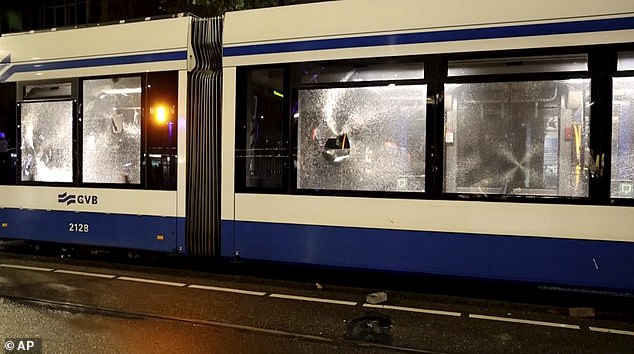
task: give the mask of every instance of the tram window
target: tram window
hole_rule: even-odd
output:
[[[47,182],[73,182],[73,101],[51,101],[49,102],[24,102],[20,104],[21,170],[21,181]]]
[[[73,86],[71,82],[62,82],[58,83],[50,83],[28,84],[20,84],[20,92],[22,100],[51,99],[52,98],[64,98],[73,96]]]
[[[148,189],[176,190],[178,157],[177,151],[178,133],[177,125],[178,77],[176,70],[166,72],[154,72],[146,74],[146,80],[144,90],[146,112],[145,137],[145,152],[143,164],[145,168],[146,184]]]
[[[389,63],[358,65],[316,65],[312,63],[303,65],[297,69],[302,73],[301,80],[301,84],[305,85],[312,84],[340,83],[347,82],[387,81],[424,79],[424,67],[423,63],[418,62],[416,63]]]
[[[620,77],[613,79],[613,105],[612,128],[611,189],[611,198],[634,198],[634,77]]]
[[[563,55],[561,56],[529,57],[522,57],[491,59],[484,59],[451,61],[448,65],[448,76],[451,77],[477,75],[507,74],[533,73],[554,72],[563,72],[588,71],[588,62],[587,55]]]
[[[284,183],[285,167],[288,156],[288,148],[284,138],[284,127],[287,122],[284,115],[284,70],[280,68],[252,69],[246,73],[246,90],[241,109],[243,113],[241,124],[237,125],[236,150],[236,173],[237,183],[247,188],[282,188]]]
[[[313,89],[301,89],[298,93],[298,156],[297,189],[328,190],[423,192],[425,183],[425,155],[426,99],[427,85],[386,85],[377,86]]]
[[[634,52],[620,52],[619,54],[618,52],[617,70],[619,71],[634,70]]]
[[[588,170],[585,162],[589,157],[589,131],[590,79],[570,79],[568,80],[483,83],[445,84],[446,129],[445,154],[445,191],[449,193],[495,195],[522,195],[588,197]]]
[[[84,183],[107,183],[124,184],[128,183],[137,184],[141,182],[140,172],[141,142],[141,77],[119,77],[115,78],[88,80],[83,81],[83,131],[82,178]]]
[[[0,184],[16,184],[17,168],[16,132],[16,83],[4,83],[0,85]]]

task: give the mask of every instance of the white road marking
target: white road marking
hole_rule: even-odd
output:
[[[252,291],[239,289],[220,287],[200,285],[198,285],[193,284],[188,286],[189,288],[216,291],[234,293],[250,295],[258,296],[262,296],[266,295],[266,292]]]
[[[120,276],[105,274],[39,267],[10,264],[0,264],[0,267],[14,269],[28,270],[48,272],[95,277],[99,278],[114,279],[153,284],[183,287],[187,285],[185,283],[162,281],[150,279]],[[505,322],[515,323],[581,330],[580,326],[569,324],[541,321],[473,314],[469,314],[469,318]],[[362,307],[374,308],[430,314],[449,316],[456,317],[460,317],[462,313],[456,312],[407,307],[364,303]],[[356,306],[357,302],[330,299],[280,294],[273,293],[268,296],[276,298],[343,305],[352,306]],[[254,291],[230,288],[200,285],[193,284],[188,286],[189,288],[242,294],[258,296],[265,296],[266,292]],[[590,326],[589,330],[594,332],[634,336],[634,331],[630,331]]]
[[[75,275],[87,276],[91,277],[104,278],[111,279],[116,277],[116,275],[103,274],[99,273],[82,272],[69,270],[58,269],[53,271],[56,273],[59,273]]]
[[[49,268],[38,267],[28,266],[19,265],[5,264],[0,264],[0,267],[16,269],[29,270],[39,271],[50,272],[54,270],[55,269]]]
[[[521,319],[502,317],[483,315],[473,314],[469,314],[469,318],[488,320],[516,323],[528,324],[542,326],[543,326],[572,329],[581,330],[580,326],[576,325],[567,324],[550,322],[540,321]]]
[[[364,303],[362,307],[376,308],[394,310],[421,313],[439,315],[458,317],[460,317],[462,313],[457,312],[436,310],[416,308],[406,307],[387,305],[383,305]]]
[[[184,283],[161,281],[149,279],[141,278],[128,277],[122,276],[120,276],[115,279],[137,282],[155,284],[162,285],[166,285],[178,287],[183,287],[187,284]]]
[[[268,296],[273,298],[277,298],[293,300],[307,301],[312,302],[326,303],[342,305],[355,306],[357,305],[357,302],[338,300],[321,298],[309,297],[291,295],[281,294],[272,294]]]
[[[589,330],[597,332],[607,333],[614,334],[620,334],[625,335],[634,336],[634,331],[629,331],[613,329],[597,327],[589,327]]]

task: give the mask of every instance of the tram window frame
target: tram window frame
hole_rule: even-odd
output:
[[[142,74],[143,78],[142,83],[143,91],[142,103],[144,119],[142,119],[141,152],[141,165],[142,185],[149,190],[177,190],[177,185],[179,149],[178,150],[179,120],[178,112],[179,78],[178,70],[167,71],[147,72]],[[165,109],[165,124],[163,129],[160,115],[160,109]],[[159,156],[158,166],[154,166],[154,160]],[[166,130],[167,136],[162,135],[160,130]]]
[[[0,96],[3,100],[0,104],[0,185],[14,185],[18,183],[18,166],[22,166],[18,162],[19,149],[17,131],[18,127],[17,112],[17,86],[15,82],[0,83]]]
[[[117,75],[109,75],[62,79],[58,80],[26,81],[14,83],[16,90],[15,118],[16,122],[16,160],[15,183],[20,185],[57,186],[146,190],[176,190],[178,173],[178,96],[179,92],[178,77],[178,71],[143,72]],[[138,183],[119,183],[83,182],[83,162],[84,158],[83,149],[83,82],[93,80],[125,78],[126,77],[140,77],[141,85],[141,127],[139,157],[139,167],[140,179]],[[25,103],[40,102],[58,102],[72,100],[72,181],[67,182],[39,181],[21,180],[22,153],[20,147],[22,143],[20,127],[21,105]],[[163,173],[163,179],[158,180],[150,178],[153,151],[148,144],[153,138],[148,136],[152,130],[151,116],[152,106],[160,103],[167,108],[172,125],[165,130],[174,135],[168,139],[167,144],[158,148],[167,158],[161,158],[158,164],[167,166],[167,173]],[[54,88],[61,85],[64,89],[52,95],[48,94],[46,89]],[[42,87],[43,89],[38,91],[46,93],[36,95],[28,94],[28,89]]]
[[[121,75],[103,76],[92,78],[82,78],[81,83],[81,99],[82,107],[78,130],[78,141],[79,143],[78,152],[80,179],[79,184],[88,186],[110,186],[114,187],[127,186],[139,188],[143,185],[142,171],[143,141],[143,121],[148,118],[143,116],[145,79],[143,74],[133,74],[131,75]],[[86,167],[87,160],[95,160],[87,155],[86,133],[93,133],[93,130],[88,131],[88,125],[92,126],[91,121],[87,115],[89,108],[87,94],[87,85],[90,83],[98,84],[100,82],[111,81],[114,83],[127,79],[138,80],[139,96],[139,121],[138,152],[137,156],[138,182],[127,183],[123,181],[116,182],[106,181],[87,180],[86,171]],[[121,134],[125,128],[124,114],[119,112],[121,108],[108,105],[107,109],[117,109],[117,113],[112,116],[112,122],[101,129],[109,132],[114,131]],[[126,98],[131,94],[114,92],[112,93],[105,93],[93,100],[98,103],[109,96],[116,98],[120,95]],[[95,117],[105,112],[98,110],[91,112]],[[106,169],[113,170],[114,166],[106,164]],[[102,145],[102,141],[98,141],[93,145]],[[112,92],[120,89],[111,89]],[[105,150],[111,150],[112,146]],[[113,140],[118,138],[116,135]],[[102,165],[103,161],[99,164]]]
[[[237,74],[235,126],[234,169],[234,180],[236,192],[249,192],[265,194],[289,193],[289,165],[290,159],[288,105],[288,65],[263,65],[238,68]],[[262,112],[258,113],[258,109],[262,107],[261,99],[247,96],[257,89],[264,89],[265,99],[279,102],[278,107],[265,106],[266,113]],[[276,133],[264,137],[264,144],[259,144],[260,122],[268,123],[272,121],[275,123],[268,124],[265,133]],[[251,82],[253,72],[261,72],[258,77],[264,81]],[[247,145],[252,135],[251,148]],[[276,73],[274,77],[270,77],[272,73]],[[251,170],[247,172],[247,164]]]
[[[420,198],[427,193],[427,173],[428,150],[427,133],[430,123],[427,106],[430,95],[430,81],[427,77],[427,63],[424,56],[413,56],[409,57],[321,61],[291,64],[291,89],[292,97],[290,105],[290,113],[292,137],[291,144],[293,159],[291,174],[292,194],[309,195],[345,196],[350,197]],[[346,188],[334,189],[325,189],[317,187],[302,187],[298,182],[300,151],[299,146],[301,142],[298,120],[295,116],[298,112],[299,97],[300,91],[340,89],[354,89],[390,87],[401,88],[407,86],[418,86],[426,92],[421,97],[424,119],[421,129],[421,143],[424,151],[420,160],[422,167],[421,171],[423,179],[419,190],[377,189],[350,189]],[[320,82],[307,82],[303,77],[315,70],[328,73],[327,80]],[[386,76],[382,71],[396,73],[401,73],[400,68],[405,76]]]
[[[632,45],[608,44],[580,46],[539,48],[478,52],[450,53],[364,59],[349,59],[237,67],[236,130],[241,125],[244,85],[244,73],[254,68],[273,67],[283,69],[285,78],[284,96],[289,98],[285,104],[286,113],[284,117],[288,128],[288,174],[283,187],[275,189],[247,188],[240,181],[238,165],[235,171],[235,192],[338,196],[381,198],[497,201],[592,205],[621,204],[634,205],[634,200],[610,200],[610,168],[611,134],[609,119],[603,118],[611,113],[611,93],[604,92],[606,87],[612,88],[610,81],[616,70],[616,52],[632,49]],[[302,85],[297,70],[305,65],[334,64],[340,65],[361,62],[371,63],[390,62],[406,62],[419,61],[425,64],[425,78],[420,81],[427,85],[425,181],[425,191],[421,193],[297,189],[297,158],[298,132],[292,118],[298,98],[298,90]],[[491,195],[451,193],[445,192],[444,165],[445,153],[444,112],[444,89],[446,84],[457,83],[475,83],[566,80],[577,79],[589,80],[590,109],[584,120],[589,121],[586,145],[586,152],[588,160],[605,155],[605,168],[598,169],[594,165],[588,179],[587,193],[581,196],[516,194],[495,194]],[[523,60],[541,57],[546,58],[587,57],[586,70],[542,70],[526,72],[510,72],[493,75],[476,75],[448,76],[448,64],[452,61],[495,60]],[[312,86],[317,88],[342,86],[338,82]],[[236,147],[240,146],[240,138],[236,131]],[[367,86],[367,82],[361,82],[359,86]]]
[[[82,77],[80,81],[82,86],[85,81],[139,77],[141,82],[140,142],[139,157],[139,169],[140,179],[138,183],[85,182],[81,176],[77,184],[80,186],[94,188],[106,188],[144,190],[176,190],[178,173],[178,89],[178,71],[140,72],[128,74]],[[156,130],[154,119],[155,114],[154,109],[160,106],[166,109],[167,119],[170,119],[173,138],[168,138],[168,146],[158,147],[160,156],[159,166],[163,166],[163,179],[152,178],[152,170],[154,165],[152,159],[156,154],[148,144],[152,139],[150,135],[152,129]],[[83,152],[83,120],[82,125],[79,129],[78,144],[78,154],[82,164],[84,159]],[[83,89],[80,93],[80,100],[83,108]],[[83,173],[83,165],[78,166],[79,175]],[[161,78],[161,85],[156,84],[154,78]],[[152,89],[158,91],[156,94],[151,94]],[[170,126],[166,126],[169,135]],[[80,112],[83,118],[84,112]]]
[[[16,106],[15,117],[17,125],[16,130],[16,183],[20,185],[31,185],[42,186],[46,185],[59,186],[72,186],[76,184],[78,180],[77,163],[77,139],[78,93],[77,89],[78,85],[78,79],[45,80],[23,81],[16,83]],[[71,159],[70,166],[71,177],[69,181],[37,180],[32,180],[24,179],[23,174],[23,161],[24,159],[23,148],[24,141],[22,135],[24,127],[22,120],[22,113],[24,104],[64,103],[64,101],[70,103],[70,112],[71,118],[70,135],[69,137],[71,150],[70,154]]]
[[[463,84],[479,84],[534,82],[554,82],[563,80],[578,79],[588,80],[589,95],[592,96],[592,75],[590,71],[590,59],[588,54],[589,48],[574,48],[570,50],[553,49],[537,50],[525,50],[512,53],[506,52],[447,55],[447,64],[449,68],[455,63],[485,63],[485,69],[475,74],[461,73],[449,77],[449,69],[446,77],[442,79],[442,85]],[[527,193],[523,194],[507,193],[463,193],[459,191],[447,191],[446,151],[447,147],[445,140],[446,136],[439,140],[443,143],[441,163],[439,166],[442,190],[442,199],[459,199],[515,201],[548,201],[582,203],[590,202],[591,196],[591,188],[589,175],[585,195],[577,196],[572,195],[552,194],[544,195]],[[585,66],[574,66],[570,69],[554,71],[554,67],[562,69],[558,59],[569,60],[582,59],[586,60]],[[592,114],[589,109],[586,115],[589,120],[587,123],[588,131],[592,131]],[[528,62],[527,71],[514,65],[518,62]],[[588,138],[585,144],[587,151],[592,143]],[[504,68],[505,63],[511,63],[510,68]],[[447,113],[445,101],[445,109],[443,109],[443,116]],[[493,70],[487,72],[486,65]],[[443,96],[447,93],[442,88]],[[545,66],[534,64],[545,63]],[[581,67],[586,70],[576,70]]]
[[[624,196],[616,192],[622,185],[617,186],[614,184],[622,180],[614,177],[623,166],[618,163],[620,156],[618,156],[618,145],[615,140],[621,137],[617,135],[621,130],[615,125],[619,123],[614,121],[615,116],[620,112],[615,111],[617,101],[614,96],[616,80],[623,79],[629,79],[633,80],[632,86],[634,87],[634,48],[623,48],[617,52],[616,59],[617,60],[616,69],[610,76],[612,93],[611,111],[612,115],[611,125],[610,158],[610,163],[609,194],[610,202],[616,205],[634,205],[634,190],[631,190],[629,196]],[[630,169],[634,169],[634,163],[630,162]],[[629,187],[632,188],[634,184],[630,181]],[[634,123],[634,117],[633,115],[630,125]],[[613,168],[617,165],[618,169]]]

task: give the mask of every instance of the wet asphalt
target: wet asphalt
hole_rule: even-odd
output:
[[[205,262],[181,266],[151,258],[127,263],[116,257],[72,257],[26,251],[16,252],[5,244],[0,255],[0,343],[15,338],[40,338],[44,353],[384,353],[396,352],[480,353],[634,353],[634,319],[631,295],[621,293],[570,293],[553,288],[517,287],[513,285],[455,280],[450,282],[425,278],[316,270],[275,266],[213,265],[205,266]],[[368,304],[368,295],[384,292],[388,300],[377,305]]]

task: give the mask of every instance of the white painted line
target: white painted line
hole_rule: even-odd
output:
[[[275,298],[294,300],[306,301],[313,302],[326,303],[342,305],[355,306],[357,305],[357,302],[339,300],[319,298],[289,295],[281,294],[271,294],[270,297]]]
[[[31,266],[27,266],[8,264],[0,264],[0,267],[16,269],[27,270],[50,272],[54,270],[55,269],[49,268],[35,267]]]
[[[195,285],[193,284],[188,286],[189,288],[196,289],[225,292],[243,294],[247,295],[262,296],[266,295],[266,292],[253,291],[245,290],[230,288],[210,286],[200,285]]]
[[[456,312],[436,310],[406,307],[387,305],[383,305],[364,303],[362,307],[376,308],[394,310],[421,313],[439,315],[458,317],[460,317],[462,313]]]
[[[68,270],[58,269],[53,271],[56,273],[59,273],[75,275],[87,276],[91,277],[104,278],[111,279],[117,277],[114,275],[96,273],[84,272]]]
[[[469,318],[488,320],[516,323],[528,324],[535,325],[551,327],[563,328],[581,330],[580,326],[567,324],[550,322],[530,320],[512,318],[502,317],[483,315],[473,314],[469,314]]]
[[[620,334],[625,335],[634,336],[634,331],[629,331],[613,329],[597,327],[589,327],[589,330],[597,332],[607,333],[616,334]]]
[[[120,276],[115,279],[137,282],[155,284],[162,285],[166,285],[178,287],[182,287],[186,285],[185,283],[169,282],[165,281],[161,281],[149,279],[139,278]]]

